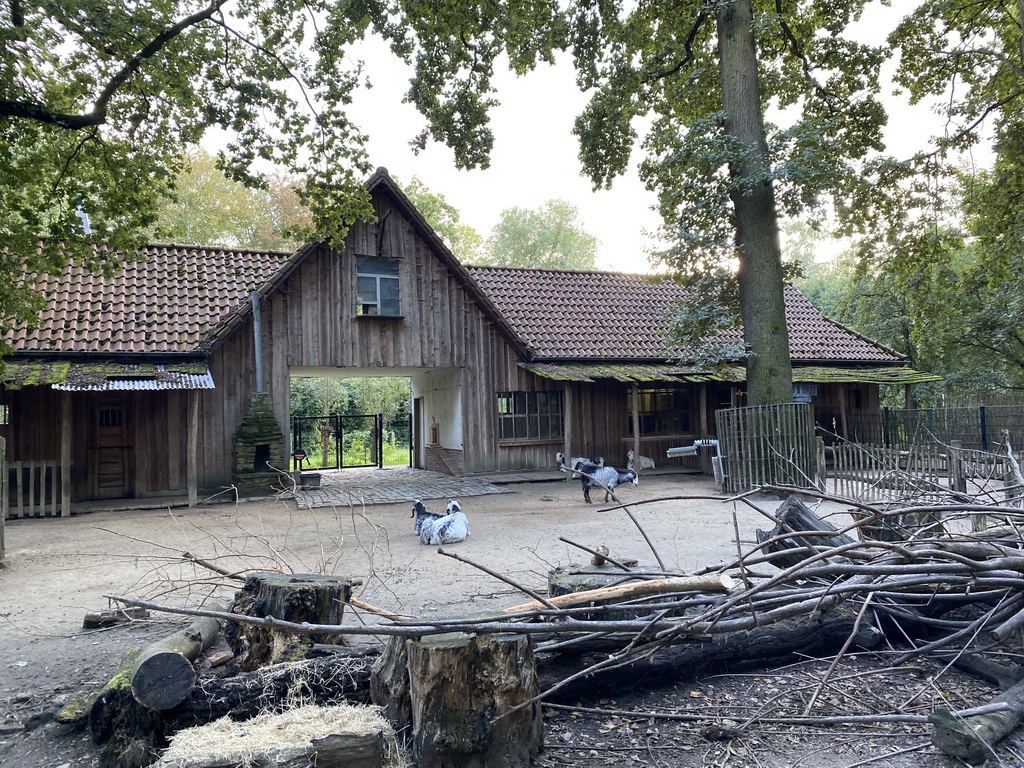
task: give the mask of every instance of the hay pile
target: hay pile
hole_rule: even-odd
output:
[[[405,755],[399,745],[393,728],[382,716],[379,707],[340,704],[331,706],[304,705],[279,713],[265,713],[246,721],[233,721],[226,717],[206,725],[181,730],[172,737],[171,745],[156,765],[161,768],[202,764],[254,766],[266,762],[265,757],[281,751],[311,748],[311,741],[333,735],[364,735],[382,732],[384,742],[384,768],[399,768],[406,765]]]

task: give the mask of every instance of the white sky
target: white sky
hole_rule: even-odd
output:
[[[570,131],[588,99],[576,86],[574,70],[568,60],[553,67],[544,66],[520,79],[506,71],[496,71],[497,99],[502,103],[490,113],[495,142],[489,170],[457,171],[451,150],[433,141],[416,156],[408,144],[426,125],[414,106],[402,103],[411,71],[390,52],[381,40],[371,39],[350,55],[364,60],[373,89],[359,92],[349,112],[355,122],[369,137],[368,153],[374,166],[383,166],[404,184],[416,175],[432,192],[443,195],[460,213],[462,221],[487,237],[503,210],[513,206],[536,208],[549,199],[560,197],[578,206],[580,224],[600,240],[597,268],[629,272],[651,271],[646,253],[654,241],[644,233],[655,233],[660,220],[651,208],[656,198],[641,184],[635,170],[643,152],[635,149],[629,174],[615,180],[612,189],[595,191],[580,172],[577,141]],[[889,96],[890,122],[887,138],[890,152],[903,158],[924,147],[931,136],[943,128],[926,106],[909,108],[905,96]],[[865,39],[882,39],[901,17],[901,9],[874,7],[858,25]]]

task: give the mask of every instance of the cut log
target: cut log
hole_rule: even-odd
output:
[[[370,670],[377,648],[348,650],[328,657],[277,665],[231,677],[205,679],[193,688],[183,702],[171,710],[157,713],[143,707],[132,696],[126,672],[113,678],[94,701],[89,716],[89,727],[94,743],[102,746],[100,762],[104,768],[127,768],[132,764],[124,756],[135,754],[155,755],[167,745],[167,738],[183,728],[206,724],[223,717],[239,720],[249,719],[265,711],[284,707],[297,692],[309,703],[326,705],[344,702],[363,704],[369,703]]]
[[[92,613],[86,613],[83,619],[83,629],[98,629],[107,628],[133,621],[149,618],[149,611],[143,608],[123,608],[119,609]]]
[[[247,578],[242,589],[237,592],[231,612],[247,616],[270,617],[292,622],[328,625],[341,625],[344,606],[351,596],[351,581],[347,578],[313,574],[256,573]],[[226,629],[226,636],[242,670],[251,671],[263,665],[301,657],[303,644],[338,644],[343,641],[340,634],[312,634],[300,636],[267,625],[232,624]]]
[[[934,727],[931,737],[932,743],[945,754],[959,758],[973,765],[984,763],[993,753],[993,747],[1019,725],[1024,715],[1024,683],[1020,683],[993,698],[990,703],[1006,703],[1010,708],[1004,711],[961,718],[955,717],[946,710],[936,710],[928,717]]]
[[[835,526],[819,517],[795,496],[789,496],[774,514],[781,522],[769,531],[757,530],[756,535],[758,544],[786,534],[806,531],[834,531],[838,530]],[[850,536],[843,534],[833,536],[799,536],[787,537],[767,546],[765,551],[776,554],[771,557],[773,564],[783,568],[788,568],[801,562],[814,554],[813,547],[826,549],[855,542]]]
[[[186,628],[144,648],[136,660],[130,672],[132,694],[138,702],[149,709],[160,711],[171,709],[184,701],[197,680],[197,673],[193,664],[203,650],[210,646],[221,630],[221,621],[215,618],[199,617]],[[217,606],[214,610],[223,610],[225,606]]]
[[[527,768],[543,746],[543,724],[539,702],[510,713],[512,708],[534,697],[538,693],[535,661],[529,637],[514,634],[482,635],[452,633],[394,642],[375,668],[374,696],[403,697],[402,656],[407,658],[408,692],[408,724],[403,704],[393,704],[400,725],[409,725],[406,731],[418,768]]]
[[[738,586],[735,580],[725,574],[710,574],[701,576],[665,578],[634,582],[615,586],[572,593],[550,598],[549,602],[559,608],[585,605],[595,602],[623,600],[659,594],[690,592],[704,592],[725,593],[733,590]],[[503,609],[505,613],[518,613],[544,609],[545,605],[536,601]]]
[[[381,768],[384,760],[384,741],[382,733],[377,733],[361,735],[343,734],[334,734],[321,739],[314,739],[308,747],[298,747],[282,748],[246,756],[241,764],[238,757],[208,756],[185,759],[160,759],[152,768],[258,768],[365,768]]]

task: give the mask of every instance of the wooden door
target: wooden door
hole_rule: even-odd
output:
[[[131,496],[133,491],[131,480],[131,459],[132,451],[129,407],[123,397],[102,396],[93,405],[90,437],[90,459],[89,496],[93,499],[111,499]]]

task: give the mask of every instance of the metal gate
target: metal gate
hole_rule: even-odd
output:
[[[395,457],[401,455],[403,464],[410,466],[412,459],[411,419],[409,414],[401,414],[387,424],[382,414],[334,415],[315,417],[292,417],[292,467],[299,470],[369,467],[381,468],[386,464],[393,465]]]

